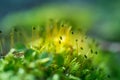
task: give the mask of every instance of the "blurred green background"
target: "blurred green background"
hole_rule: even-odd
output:
[[[1,0],[0,3],[0,13],[1,29],[4,28],[6,29],[6,26],[9,25],[9,26],[12,25],[24,23],[27,24],[31,24],[31,25],[44,21],[43,19],[52,17],[56,17],[60,16],[60,18],[66,17],[70,20],[69,18],[72,18],[71,21],[74,17],[74,20],[73,21],[79,24],[81,24],[88,27],[88,24],[91,28],[92,26],[92,31],[89,33],[92,33],[92,35],[98,36],[104,39],[110,40],[111,41],[115,41],[119,42],[120,40],[119,34],[120,34],[119,29],[120,31],[120,26],[119,28],[120,22],[120,9],[119,11],[120,5],[120,1],[118,0],[25,0],[27,1],[21,0]],[[53,4],[52,6],[50,5]]]
[[[0,38],[4,37],[4,36],[8,35],[11,28],[16,26],[24,29],[29,32],[30,27],[44,24],[47,20],[52,18],[57,20],[62,19],[67,21],[68,20],[73,26],[74,24],[74,28],[81,28],[86,31],[89,36],[96,38],[99,42],[102,49],[108,56],[111,56],[111,60],[108,62],[110,63],[109,65],[113,71],[113,73],[116,78],[115,80],[119,80],[120,78],[120,68],[119,70],[120,64],[119,66],[120,62],[120,0],[0,0],[0,29],[2,32],[2,34],[0,34]]]

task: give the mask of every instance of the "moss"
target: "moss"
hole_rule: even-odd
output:
[[[40,27],[33,27],[32,30],[31,38],[28,42],[23,44],[23,42],[20,46],[20,44],[13,47],[12,48],[9,53],[5,56],[5,59],[1,59],[1,64],[3,67],[3,69],[0,69],[0,75],[3,75],[5,78],[5,74],[8,74],[10,71],[10,75],[6,75],[7,77],[7,79],[6,80],[15,79],[42,80],[107,80],[106,75],[107,77],[107,74],[104,69],[104,67],[99,67],[99,64],[97,63],[95,64],[94,62],[95,58],[93,57],[97,57],[97,54],[100,54],[98,49],[95,44],[91,38],[87,36],[87,39],[85,33],[86,32],[79,32],[78,30],[74,30],[74,34],[70,24],[64,23],[64,28],[59,21],[52,21],[52,24],[51,21],[50,21],[44,29],[45,30],[40,31]],[[2,77],[3,76],[0,76],[0,80],[4,80]],[[24,33],[24,31],[21,32]],[[13,43],[16,44],[16,42]],[[21,38],[23,37],[22,35]],[[29,36],[24,36],[27,37]],[[72,35],[71,33],[72,31]]]

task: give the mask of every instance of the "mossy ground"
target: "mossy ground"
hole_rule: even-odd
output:
[[[15,29],[10,33],[12,34],[10,37],[11,41],[11,47],[10,52],[4,57],[5,58],[0,60],[0,80],[108,80],[110,76],[108,73],[107,69],[104,65],[104,63],[101,67],[101,63],[99,59],[99,54],[100,56],[101,52],[98,48],[97,42],[86,35],[85,32],[80,29],[76,30],[68,23],[61,22],[57,21],[50,21],[44,26],[47,26],[42,28],[38,26],[36,27],[32,27],[31,36],[32,34],[31,38],[27,36],[24,36],[25,34],[24,30],[21,37],[19,34],[15,34],[16,30]],[[15,38],[14,34],[15,35],[17,36]]]

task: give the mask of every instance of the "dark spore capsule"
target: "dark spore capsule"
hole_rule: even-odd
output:
[[[3,56],[2,52],[0,55],[1,56]]]
[[[83,47],[80,47],[81,50],[83,50]]]
[[[96,70],[92,67],[91,70],[92,71]]]
[[[63,27],[64,27],[64,24],[60,25]]]
[[[92,48],[91,50],[90,50],[92,54],[93,52]]]
[[[107,75],[108,78],[110,78],[110,75]]]
[[[76,39],[76,42],[78,42],[78,39]]]
[[[59,41],[59,44],[61,44],[61,41]]]
[[[1,29],[0,31],[0,35],[2,33]]]
[[[73,30],[71,33],[74,34]]]
[[[84,56],[87,60],[87,56],[85,55]]]
[[[5,59],[5,56],[0,56],[0,59]]]
[[[84,42],[82,38],[81,42]]]
[[[18,31],[15,27],[14,31],[17,32]]]
[[[34,30],[37,28],[33,27],[33,31]]]
[[[96,50],[95,52],[96,56],[98,53]]]
[[[3,56],[2,59],[5,59],[5,56]]]
[[[62,36],[60,36],[61,41],[62,40]]]

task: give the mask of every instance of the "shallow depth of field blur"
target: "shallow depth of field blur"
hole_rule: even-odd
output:
[[[15,79],[19,80],[23,77],[17,75],[23,75],[22,74],[24,69],[28,69],[25,73],[27,77],[22,79],[29,80],[37,80],[41,79],[54,80],[59,80],[63,79],[68,80],[101,80],[103,79],[103,75],[100,74],[108,73],[104,76],[108,77],[103,80],[120,80],[120,0],[0,0],[0,79],[2,80],[11,80]],[[60,61],[64,58],[64,52],[59,51],[61,50],[60,46],[57,44],[59,47],[56,48],[59,49],[55,52],[62,53],[63,58],[61,55],[57,55],[57,58],[61,58],[59,59],[54,58],[56,60],[59,67],[54,66],[55,61],[51,62],[47,62],[47,63],[43,65],[45,63],[44,59],[42,64],[42,61],[43,57],[49,56],[51,61],[52,61],[51,55],[47,55],[49,52],[51,53],[55,51],[52,49],[56,47],[51,47],[52,50],[49,50],[48,52],[44,51],[39,51],[39,49],[30,47],[30,51],[24,53],[35,52],[41,52],[42,55],[39,54],[41,58],[40,57],[42,65],[40,67],[37,66],[40,64],[32,62],[28,59],[33,56],[29,55],[26,55],[31,57],[24,57],[29,60],[28,61],[27,65],[37,65],[32,72],[32,70],[30,70],[30,72],[28,67],[21,65],[23,69],[20,68],[18,71],[21,71],[20,74],[17,73],[16,68],[19,68],[17,67],[11,67],[10,63],[7,68],[5,64],[6,64],[8,60],[12,61],[12,57],[7,58],[3,58],[13,50],[12,47],[13,47],[10,35],[12,34],[10,34],[13,29],[17,29],[17,31],[23,31],[22,34],[27,34],[27,37],[19,36],[16,35],[18,34],[14,34],[14,38],[15,36],[19,37],[19,41],[23,44],[17,44],[17,37],[13,43],[17,45],[17,48],[23,49],[24,47],[23,43],[24,45],[29,44],[29,45],[33,44],[38,45],[37,40],[33,39],[31,40],[32,37],[37,36],[32,29],[37,26],[40,26],[41,36],[38,37],[44,37],[41,40],[41,43],[45,46],[49,47],[47,43],[50,43],[49,38],[44,39],[47,41],[42,41],[45,37],[50,36],[47,33],[48,29],[45,33],[45,27],[53,25],[53,26],[58,25],[62,26],[60,25],[63,24],[68,26],[72,26],[72,27],[65,28],[65,33],[73,31],[74,31],[74,33],[75,37],[72,37],[73,41],[75,39],[77,43],[76,37],[77,38],[79,43],[78,32],[82,30],[83,37],[88,37],[88,43],[83,41],[84,45],[88,44],[91,40],[96,43],[90,43],[91,46],[91,44],[96,45],[97,43],[97,48],[94,48],[93,51],[91,49],[91,53],[99,49],[99,53],[97,57],[93,59],[91,57],[93,64],[87,64],[87,62],[86,62],[85,66],[85,71],[79,75],[77,71],[81,67],[77,68],[75,66],[76,73],[72,71],[71,64],[76,65],[80,63],[79,60],[82,60],[82,58],[81,58],[73,64],[72,62],[76,56],[74,55],[70,55],[74,58],[73,59],[69,65],[69,61],[66,65],[64,60],[64,62]],[[95,73],[90,72],[91,67],[95,65],[98,65],[98,67],[105,67],[103,68],[103,72]],[[63,62],[65,67],[68,64],[70,68],[66,72],[62,74],[62,68],[65,68],[60,64],[64,65],[62,64]],[[57,29],[53,29],[53,33],[51,34],[62,34],[62,31],[61,31],[57,33]],[[15,74],[14,79],[13,77],[10,79],[11,73],[14,73],[14,69],[16,71]],[[66,41],[66,45],[68,46],[68,44],[72,44],[72,41]],[[48,67],[44,69],[44,65],[48,65],[51,67]],[[15,65],[13,66],[18,66],[15,62],[10,62]],[[64,39],[65,38],[60,35],[60,39]],[[52,54],[55,58],[57,54]],[[88,58],[89,56],[84,55],[85,58]],[[22,39],[27,38],[26,42]],[[40,68],[41,72],[36,70],[40,70],[36,68]],[[52,40],[53,36],[51,37],[50,40]],[[56,24],[57,20],[59,24]],[[72,48],[74,45],[74,41],[73,43]],[[85,61],[82,62],[88,61],[85,59],[84,59]],[[49,21],[54,21],[50,23]],[[6,69],[9,71],[7,73]],[[70,35],[70,39],[71,38],[71,33]],[[61,42],[59,41],[60,45],[62,41]],[[70,59],[72,58],[69,55]],[[31,34],[35,34],[31,36]],[[65,43],[62,47],[64,47]],[[86,53],[88,49],[86,49]],[[47,74],[51,74],[50,76]],[[86,69],[87,66],[88,69]],[[26,74],[29,73],[29,75]],[[56,71],[53,70],[55,69]],[[36,77],[37,74],[37,79]]]

